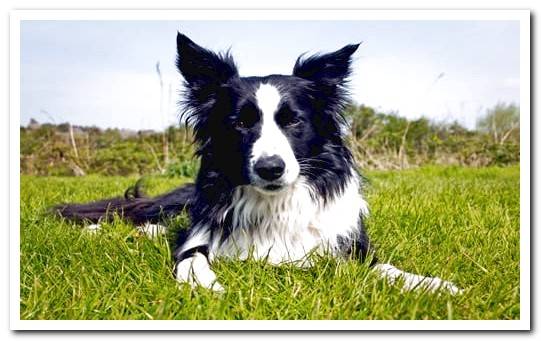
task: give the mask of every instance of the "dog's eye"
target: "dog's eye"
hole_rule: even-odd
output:
[[[246,121],[242,119],[238,119],[234,121],[234,125],[237,129],[238,128],[244,129],[249,127],[249,122]]]
[[[278,112],[277,117],[276,115],[276,120],[279,125],[283,127],[292,127],[297,125],[301,123],[301,119],[290,109],[288,108],[284,108]]]
[[[285,122],[285,125],[288,126],[293,126],[297,125],[302,122],[301,121],[300,119],[296,117],[293,117],[291,118]]]
[[[240,129],[247,129],[252,127],[256,124],[258,119],[258,115],[257,110],[251,107],[252,106],[248,106],[241,109],[238,116],[233,120],[233,124],[235,128]]]

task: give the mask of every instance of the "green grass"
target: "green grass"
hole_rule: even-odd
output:
[[[304,270],[289,266],[275,267],[256,261],[218,261],[213,268],[227,291],[222,295],[178,285],[172,277],[171,250],[165,237],[153,240],[138,234],[127,224],[117,221],[107,225],[97,234],[85,232],[75,225],[47,215],[46,208],[61,201],[86,201],[120,194],[137,179],[114,177],[62,178],[21,176],[21,284],[21,319],[519,319],[519,167],[474,169],[430,167],[416,170],[369,172],[366,193],[372,211],[366,225],[380,257],[407,271],[442,277],[465,289],[465,294],[458,296],[417,292],[404,292],[380,279],[365,265],[351,261],[338,263],[328,258],[318,259],[313,268]],[[152,178],[148,186],[152,195],[182,184],[180,179]],[[185,216],[172,224],[187,224]]]

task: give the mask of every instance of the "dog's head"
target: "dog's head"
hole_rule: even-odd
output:
[[[345,86],[350,72],[351,56],[357,49],[359,45],[348,45],[335,52],[298,58],[293,68],[292,75],[271,75],[263,77],[241,77],[230,53],[217,54],[196,44],[183,34],[177,33],[177,66],[185,81],[182,104],[186,121],[194,129],[198,152],[202,159],[201,168],[208,172],[224,174],[232,185],[251,185],[264,194],[275,194],[295,183],[299,177],[316,178],[324,172],[329,172],[338,167],[340,172],[348,172],[346,164],[335,159],[350,158],[349,152],[343,143],[344,120],[340,113],[347,102],[348,96]]]

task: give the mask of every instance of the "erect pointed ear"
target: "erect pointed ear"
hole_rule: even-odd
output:
[[[213,84],[217,85],[225,83],[229,79],[238,75],[238,71],[233,59],[229,53],[223,54],[217,54],[196,44],[186,36],[178,32],[177,37],[177,59],[176,63],[180,72],[189,85],[197,84],[202,85],[207,84],[209,85]]]
[[[350,74],[351,55],[358,49],[360,44],[356,44],[348,45],[337,51],[325,54],[318,54],[305,58],[301,55],[296,62],[293,71],[293,75],[302,78],[316,82],[333,83],[335,84],[343,82]]]

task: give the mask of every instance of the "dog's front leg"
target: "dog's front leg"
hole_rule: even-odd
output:
[[[454,295],[460,294],[464,291],[452,283],[444,280],[438,277],[428,277],[403,271],[390,264],[385,264],[379,263],[368,237],[364,229],[362,215],[360,215],[358,226],[358,232],[354,238],[350,238],[351,245],[345,248],[346,252],[362,261],[367,260],[371,260],[370,267],[382,277],[388,280],[392,284],[399,282],[399,278],[403,280],[403,290],[407,291],[416,290],[425,290],[431,292],[435,292],[439,290],[445,290]]]
[[[196,252],[190,257],[177,262],[176,269],[176,279],[181,283],[187,283],[193,287],[201,286],[214,291],[221,292],[225,290],[217,280],[216,275],[211,269],[206,255]]]
[[[453,295],[462,294],[463,290],[459,288],[452,283],[444,280],[438,277],[428,277],[403,271],[390,264],[378,264],[374,266],[374,270],[378,271],[382,277],[386,278],[393,285],[400,277],[403,281],[403,290],[407,291],[416,290],[425,290],[431,292],[435,292],[439,290],[444,290]]]
[[[181,245],[175,254],[175,275],[178,282],[188,284],[193,288],[201,286],[214,291],[221,292],[225,290],[218,281],[215,274],[210,267],[209,256],[208,238],[200,235],[192,235]]]

